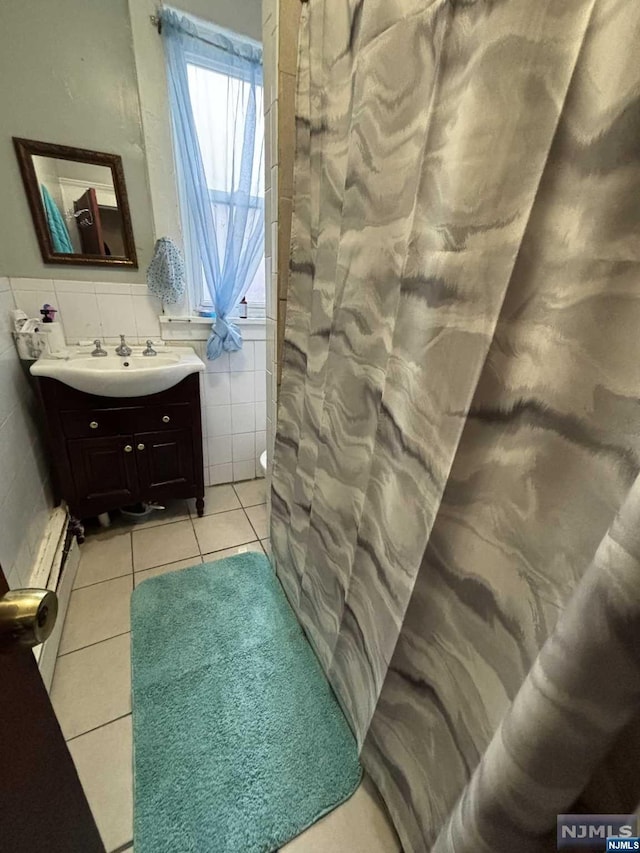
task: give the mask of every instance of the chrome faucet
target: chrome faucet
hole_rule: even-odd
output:
[[[157,352],[153,348],[153,342],[150,340],[146,340],[146,347],[142,354],[144,356],[156,356]]]
[[[126,344],[125,339],[125,335],[121,333],[120,338],[121,342],[115,349],[116,354],[123,357],[129,357],[132,353],[132,349]]]
[[[107,351],[103,348],[99,339],[96,339],[94,342],[95,349],[92,351],[91,355],[94,357],[103,357],[108,355]]]

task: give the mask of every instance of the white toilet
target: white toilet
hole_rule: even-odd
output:
[[[267,466],[267,452],[265,449],[260,456],[259,460],[262,471],[265,476],[266,476]]]

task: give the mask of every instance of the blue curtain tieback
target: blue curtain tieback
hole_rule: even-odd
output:
[[[218,317],[212,327],[212,332],[208,340],[207,347],[207,359],[212,360],[220,356],[223,351],[230,352],[239,351],[242,347],[242,336],[239,328],[229,321],[222,317]]]

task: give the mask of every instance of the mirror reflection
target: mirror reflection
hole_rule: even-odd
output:
[[[40,155],[33,155],[33,163],[45,213],[46,223],[54,253],[102,255],[107,256],[125,256],[123,219],[118,206],[112,173],[110,167]]]
[[[58,264],[127,266],[138,267],[121,156],[115,154],[14,137],[13,141],[42,257],[45,263]]]

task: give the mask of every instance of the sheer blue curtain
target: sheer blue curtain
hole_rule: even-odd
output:
[[[165,8],[161,14],[162,32],[168,71],[169,91],[180,188],[188,274],[191,282],[196,283],[203,279],[216,315],[207,347],[208,359],[215,359],[224,351],[236,351],[243,345],[240,330],[227,319],[248,288],[264,255],[264,136],[262,116],[262,48],[256,43],[238,37]]]

